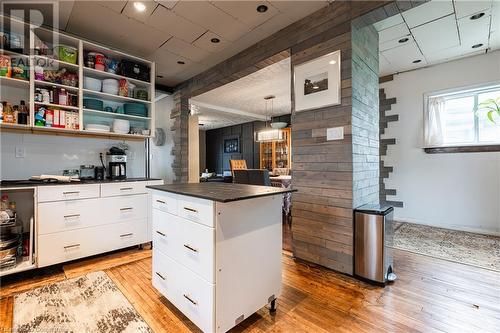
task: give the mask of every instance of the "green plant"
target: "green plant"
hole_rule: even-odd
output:
[[[486,110],[487,112],[487,117],[492,123],[496,124],[494,117],[495,114],[500,117],[500,98],[499,96],[496,100],[494,99],[490,99],[486,100],[479,104],[478,105],[478,111],[482,110]]]

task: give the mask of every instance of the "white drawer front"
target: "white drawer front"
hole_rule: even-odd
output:
[[[209,200],[191,197],[187,196],[179,195],[178,198],[178,215],[189,220],[206,225],[210,227],[214,227],[214,202]]]
[[[138,219],[147,219],[148,213],[148,199],[147,194],[141,194],[135,195],[101,198],[100,201],[102,208],[101,212],[102,216],[101,218],[107,223],[121,222]]]
[[[215,288],[214,284],[209,283],[202,279],[197,275],[185,267],[159,251],[154,250],[153,257],[153,273],[152,277],[153,285],[156,288],[187,317],[204,332],[215,332],[215,307],[214,296]]]
[[[116,182],[118,183],[101,184],[101,196],[104,197],[118,196],[134,194],[140,194],[147,193],[146,188],[146,182]]]
[[[147,236],[147,219],[93,227],[43,235],[39,235],[38,240],[38,266],[42,267],[63,262],[81,258],[92,255],[139,244],[143,243]]]
[[[100,199],[86,199],[84,200],[75,200],[51,202],[43,202],[38,205],[38,230],[40,235],[51,233],[65,231],[94,226],[105,223],[102,219],[100,215],[102,213]]]
[[[178,215],[178,202],[177,195],[172,193],[165,192],[161,192],[153,190],[152,195],[152,204],[153,208],[155,208],[165,212],[170,213],[174,215]]]
[[[189,221],[173,215],[156,210],[153,210],[153,246],[184,265],[212,284],[215,282],[214,259],[214,229]]]
[[[84,199],[95,198],[99,197],[99,184],[91,184],[87,185],[66,185],[44,186],[38,186],[38,202],[45,202],[58,201],[71,200]]]

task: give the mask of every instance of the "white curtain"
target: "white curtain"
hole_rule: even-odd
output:
[[[443,142],[443,135],[442,120],[441,122],[443,111],[444,113],[445,102],[444,98],[436,97],[432,98],[429,98],[426,118],[425,142],[425,146],[440,146]]]

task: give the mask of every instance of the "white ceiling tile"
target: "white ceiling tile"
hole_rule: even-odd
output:
[[[193,61],[198,62],[202,61],[205,58],[210,55],[210,53],[192,44],[190,44],[182,40],[175,37],[170,38],[164,45],[162,45],[160,49],[163,49],[175,54],[180,55]]]
[[[160,5],[156,9],[146,22],[146,24],[156,28],[169,34],[184,40],[185,41],[191,43],[204,33],[206,32],[206,29],[180,16]]]
[[[178,0],[156,0],[154,1],[169,9],[171,9],[175,7],[175,5],[180,1]]]
[[[379,43],[383,43],[391,40],[398,39],[399,39],[406,36],[410,34],[410,32],[407,27],[405,23],[401,23],[401,24],[396,25],[386,29],[380,31],[379,34]]]
[[[491,33],[489,42],[489,46],[492,51],[499,50],[500,48],[500,29]]]
[[[328,1],[324,0],[294,1],[283,1],[280,0],[276,1],[269,1],[272,5],[287,16],[294,22],[328,5]]]
[[[142,12],[137,11],[134,6],[134,1],[128,1],[125,7],[122,12],[122,14],[126,15],[127,17],[135,19],[142,22],[146,22],[146,21],[153,12],[158,5],[156,2],[150,1],[143,1],[141,2],[145,5],[146,9]]]
[[[383,54],[380,54],[379,57],[379,76],[381,76],[388,75],[394,73],[393,67],[391,65],[388,60],[387,60]]]
[[[493,4],[491,11],[491,31],[496,31],[500,30],[500,1],[494,1]]]
[[[404,38],[406,38],[409,40],[405,43],[411,43],[409,42],[413,41],[413,37],[410,35],[406,35],[408,36],[401,36],[401,38],[394,39],[389,41],[385,42],[379,44],[379,50],[380,52],[383,51],[397,47],[402,46],[400,45],[405,44],[398,41]]]
[[[492,0],[478,0],[474,1],[468,0],[454,0],[456,14],[459,19],[466,16],[470,16],[481,11],[487,10],[491,8],[492,4]]]
[[[210,3],[205,1],[180,1],[173,9],[174,13],[183,17],[218,34],[227,40],[231,41],[235,41],[250,31],[249,27],[230,15],[221,10]]]
[[[468,56],[484,53],[485,49],[481,50],[472,49],[469,47],[460,46],[456,46],[451,48],[427,55],[426,54],[427,59],[430,64],[435,64],[444,62]]]
[[[416,44],[412,41],[411,41],[398,47],[381,52],[381,53],[389,63],[393,67],[399,71],[405,70],[418,67],[424,66],[426,65],[426,61]],[[421,62],[417,64],[412,63],[416,60],[421,60]]]
[[[207,31],[204,35],[197,39],[193,44],[193,45],[202,49],[209,52],[219,52],[230,44],[228,41],[226,41],[220,36],[210,31]],[[212,44],[211,39],[216,38],[220,40],[220,42],[218,43],[213,43]]]
[[[454,13],[445,17],[412,29],[410,29],[418,45],[424,54],[430,53],[434,53],[440,50],[446,49],[460,44],[456,20]]]
[[[172,53],[162,49],[158,49],[148,57],[156,62],[158,70],[157,69],[157,74],[165,76],[171,75],[175,75],[185,70],[192,62],[188,59],[178,55]],[[178,60],[184,62],[184,64],[178,64]]]
[[[279,13],[280,12],[267,1],[210,1],[213,5],[234,17],[245,24],[251,28],[253,28],[263,23]],[[268,7],[267,11],[263,13],[258,12],[256,9],[260,5],[264,5]]]
[[[402,15],[409,27],[412,28],[426,23],[448,15],[454,13],[454,8],[452,0],[433,0],[435,1],[430,1],[413,8],[402,13]]]
[[[394,26],[403,23],[405,23],[401,14],[397,14],[390,17],[381,21],[374,23],[374,26],[377,31],[380,31]]]
[[[481,43],[487,46],[490,33],[490,23],[491,19],[490,10],[486,11],[484,16],[476,20],[470,20],[468,16],[462,18],[458,20],[458,24],[461,41],[461,44],[466,47],[470,47],[473,45]]]

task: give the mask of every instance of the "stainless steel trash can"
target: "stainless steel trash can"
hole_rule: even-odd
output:
[[[377,205],[364,205],[354,210],[354,275],[358,278],[384,286],[387,282],[395,280],[396,276],[393,271],[392,242],[393,244],[393,207]]]

